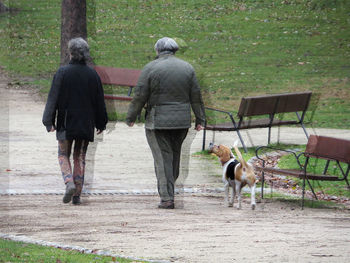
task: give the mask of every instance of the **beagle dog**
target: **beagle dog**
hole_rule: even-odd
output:
[[[209,146],[209,152],[217,156],[219,159],[223,167],[223,179],[225,190],[225,204],[230,207],[233,207],[234,199],[237,192],[238,196],[237,195],[238,202],[238,209],[241,209],[241,189],[246,185],[250,186],[251,194],[251,208],[254,210],[256,206],[255,197],[255,190],[257,182],[253,167],[244,160],[237,146],[238,142],[237,140],[234,144],[234,149],[238,157],[238,161],[234,156],[230,148],[224,145],[220,145],[218,146],[211,143]],[[232,188],[232,193],[229,201],[229,189],[230,185]]]

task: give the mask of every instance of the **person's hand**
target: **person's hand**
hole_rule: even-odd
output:
[[[129,127],[133,127],[134,126],[134,122],[130,122],[132,123],[127,123],[127,124]]]
[[[97,135],[101,134],[103,131],[104,130],[97,129],[96,131]]]
[[[52,126],[49,132],[54,132],[56,130],[54,126]]]
[[[199,124],[195,127],[196,132],[197,131],[199,131],[203,130],[203,126]]]

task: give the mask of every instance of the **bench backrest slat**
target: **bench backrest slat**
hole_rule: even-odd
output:
[[[124,68],[117,68],[101,66],[96,66],[94,67],[99,76],[100,76],[102,84],[114,85],[123,86],[133,87],[136,86],[141,70],[132,69]]]
[[[312,92],[303,92],[301,93],[297,93],[281,94],[261,96],[251,97],[246,97],[242,98],[238,113],[238,116],[243,117],[255,116],[260,115],[291,112],[303,111],[307,110],[310,100]]]
[[[310,135],[305,151],[306,155],[310,156],[314,156],[320,158],[333,160],[337,160],[341,162],[350,164],[350,141],[342,139],[329,137],[324,136]]]

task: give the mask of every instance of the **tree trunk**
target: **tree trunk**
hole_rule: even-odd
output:
[[[8,10],[10,9],[1,2],[0,3],[0,13],[6,12],[10,11]]]
[[[86,10],[86,0],[62,0],[61,13],[61,57],[60,64],[63,65],[67,64],[69,62],[68,41],[73,38],[80,37],[86,40],[87,38],[87,33]]]

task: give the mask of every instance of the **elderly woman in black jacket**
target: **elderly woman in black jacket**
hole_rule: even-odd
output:
[[[72,200],[72,204],[80,204],[80,195],[82,191],[84,180],[85,158],[87,149],[89,142],[94,140],[94,129],[97,128],[97,134],[100,134],[106,127],[107,121],[107,116],[101,80],[95,70],[86,65],[86,61],[89,56],[89,48],[87,42],[81,38],[76,38],[69,41],[68,46],[71,59],[68,65],[60,67],[54,76],[43,116],[43,123],[46,127],[48,132],[52,132],[56,131],[56,135],[58,142],[58,157],[59,163],[66,188],[65,194],[63,198],[63,203],[68,203]],[[72,169],[70,158],[71,150],[74,143],[73,154],[74,168]]]

